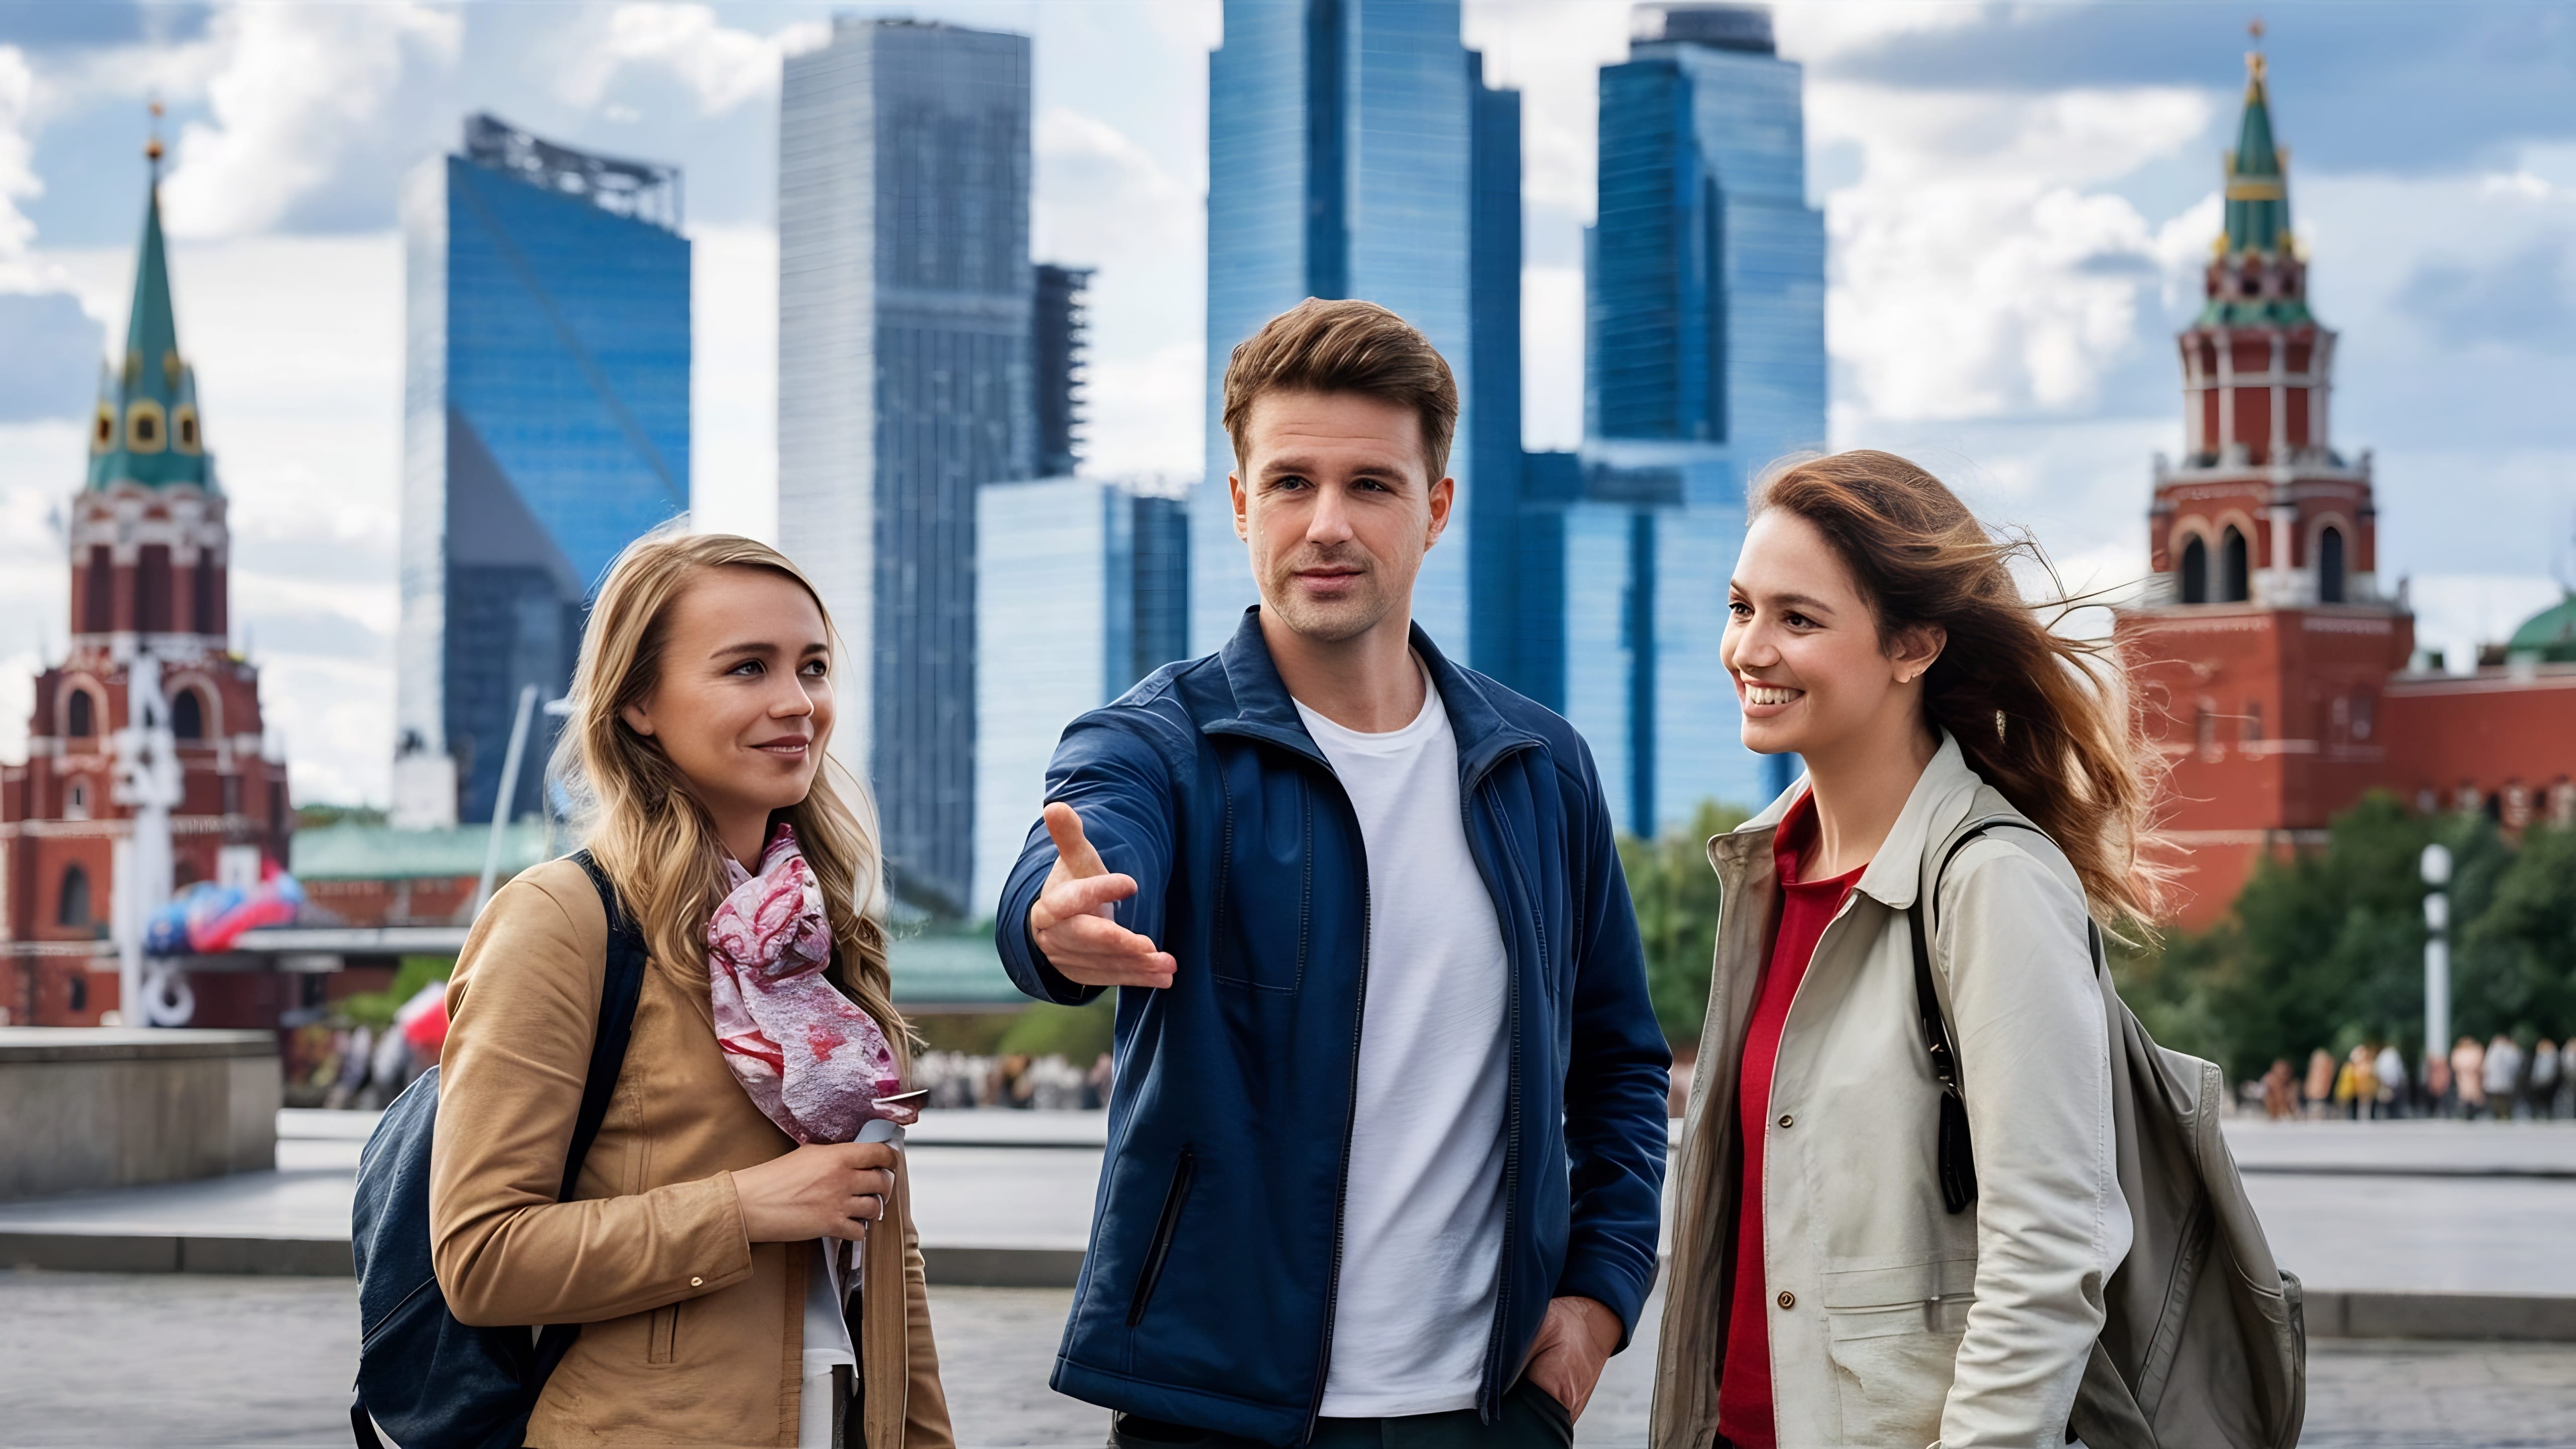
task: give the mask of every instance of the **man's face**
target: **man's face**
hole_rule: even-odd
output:
[[[1456,488],[1451,478],[1430,479],[1419,417],[1411,408],[1359,394],[1290,392],[1263,394],[1251,405],[1238,472],[1229,478],[1237,531],[1249,544],[1253,573],[1266,608],[1295,633],[1320,642],[1337,643],[1360,636],[1400,609],[1409,618],[1410,597],[1423,557],[1444,529]]]

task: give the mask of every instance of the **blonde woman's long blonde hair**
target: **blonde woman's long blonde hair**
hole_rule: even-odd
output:
[[[706,957],[708,921],[727,891],[726,852],[709,815],[656,741],[629,728],[620,712],[649,695],[659,679],[672,605],[696,580],[717,569],[751,569],[790,579],[812,597],[831,638],[831,619],[812,583],[780,551],[745,536],[651,534],[626,547],[611,567],[588,617],[570,699],[570,719],[554,751],[551,773],[564,785],[593,858],[616,887],[655,957],[698,964]],[[879,1023],[908,1076],[909,1034],[893,1005],[883,909],[882,867],[873,803],[866,789],[826,751],[805,799],[772,815],[792,828],[825,900],[842,988]]]

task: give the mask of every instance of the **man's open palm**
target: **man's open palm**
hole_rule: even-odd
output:
[[[1088,843],[1078,814],[1071,805],[1056,803],[1045,806],[1044,821],[1059,856],[1027,917],[1031,938],[1059,973],[1085,986],[1169,987],[1174,982],[1175,960],[1148,938],[1116,924],[1113,903],[1133,896],[1139,887],[1132,877],[1108,872],[1098,852]]]

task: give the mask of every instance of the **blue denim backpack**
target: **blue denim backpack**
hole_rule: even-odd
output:
[[[449,1310],[433,1270],[428,1197],[439,1071],[434,1066],[396,1098],[363,1148],[353,1212],[353,1244],[363,1335],[350,1420],[359,1449],[384,1449],[378,1425],[404,1449],[520,1449],[538,1394],[580,1330],[578,1324],[479,1328],[460,1323]],[[558,1202],[571,1198],[586,1154],[601,1127],[629,1042],[646,961],[642,933],[620,907],[615,889],[586,850],[575,856],[598,892],[610,926],[601,1009],[582,1099],[567,1152]]]

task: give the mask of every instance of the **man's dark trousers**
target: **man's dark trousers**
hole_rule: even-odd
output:
[[[1488,1426],[1474,1409],[1395,1417],[1318,1419],[1308,1449],[1569,1449],[1573,1435],[1573,1421],[1567,1410],[1545,1391],[1524,1378],[1506,1394],[1498,1419]],[[1123,1415],[1113,1416],[1110,1449],[1273,1449],[1260,1441]]]

